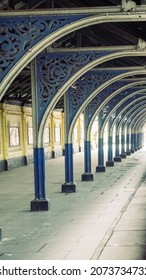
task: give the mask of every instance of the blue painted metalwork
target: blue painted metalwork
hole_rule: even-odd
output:
[[[0,61],[0,83],[4,77],[8,72],[24,55],[26,53],[34,46],[39,42],[52,33],[57,30],[58,30],[68,24],[87,17],[92,15],[87,14],[81,15],[83,14],[75,15],[76,14],[68,15],[56,15],[26,16],[4,17],[0,17],[0,54],[1,52]]]
[[[103,143],[103,139],[104,138],[100,137],[98,139],[98,166],[104,166],[104,152]]]
[[[124,154],[125,152],[125,135],[122,127],[121,141],[121,154]]]
[[[108,135],[108,161],[112,161],[113,159],[113,153],[112,144],[112,140],[113,140],[111,135]]]
[[[115,138],[116,142],[115,145],[116,143],[115,148],[115,157],[119,157],[120,151],[119,143],[120,144],[119,138],[119,134],[116,134],[116,140]]]
[[[71,123],[80,106],[93,90],[95,90],[101,85],[96,83],[96,76],[98,80],[98,70],[96,75],[96,71],[93,72],[95,78],[93,79],[92,71],[90,71],[80,79],[69,90],[69,94],[70,102],[69,101],[70,109],[70,123]],[[88,128],[89,123],[97,109],[103,102],[108,97],[115,91],[126,85],[130,84],[130,82],[128,81],[121,80],[116,82],[115,82],[103,90],[87,105],[86,110],[88,110],[88,121],[86,121],[87,126]],[[135,86],[137,87],[126,89],[128,90],[124,90],[116,96],[109,102],[107,104],[103,109],[103,114],[104,116],[102,122],[104,122],[105,114],[107,115],[115,106],[122,99],[129,94],[142,88],[141,86]],[[89,80],[89,85],[92,84],[92,87],[87,85]],[[116,75],[120,74],[118,70]],[[115,70],[113,75],[116,73]],[[83,80],[84,78],[83,83],[82,82],[82,78]],[[86,94],[86,90],[87,92],[87,97]],[[107,74],[106,72],[105,75]]]
[[[135,152],[138,148],[137,143],[137,133],[134,133],[134,146]]]
[[[136,103],[139,99],[139,98],[143,97],[144,99],[144,95],[142,95],[138,94],[138,95],[128,99],[127,101],[120,106],[119,107],[117,111],[121,112],[120,111],[122,110],[129,104],[128,108],[121,114],[119,120],[117,121],[118,127],[122,119],[123,119],[122,124],[123,127],[125,125],[123,124],[127,122],[127,130],[131,122],[131,118],[129,117],[131,114],[131,110],[133,107],[133,100]],[[138,145],[138,137],[137,133],[132,133],[131,136],[128,132],[127,134],[126,137],[127,143],[126,141],[127,152],[130,151],[130,145],[131,147],[131,151],[134,152],[135,148],[137,151]],[[122,148],[122,153],[126,152],[125,151],[124,146],[125,146],[123,142]],[[122,132],[123,134],[122,138],[125,143],[125,139],[124,132]],[[137,106],[138,108],[138,104],[137,102]],[[125,118],[124,120],[124,116],[126,116]],[[127,114],[129,113],[130,115]],[[128,123],[127,121],[128,118]],[[123,138],[124,137],[124,140]]]
[[[66,143],[65,146],[65,182],[68,183],[73,182],[73,147],[72,143]]]
[[[125,93],[124,91],[124,96],[123,96],[123,92],[112,98],[100,112],[103,116],[100,121],[101,127],[102,130],[102,126],[104,122],[105,124],[105,118],[107,118],[112,109],[114,109],[117,104],[123,99],[123,97],[128,96],[130,94],[136,92],[139,87],[137,89],[137,87],[135,88],[129,88]],[[129,104],[133,101],[136,101],[140,96],[144,96],[142,95],[134,95],[128,99],[123,103],[119,106],[119,107],[114,113],[110,120],[111,126],[112,126],[114,120],[116,115],[117,115]],[[125,136],[123,131],[122,138],[122,151],[121,151],[123,156],[125,155],[126,157],[125,150]],[[115,156],[118,157],[119,155],[119,136],[117,136],[116,143],[116,151]],[[123,119],[125,112],[127,113],[132,106],[133,108],[133,103],[131,106],[129,105],[128,109],[124,111],[123,116],[121,115],[118,120],[116,124],[120,123],[121,119]],[[111,140],[109,136],[109,138],[109,150],[110,148],[110,142]],[[126,123],[126,118],[123,122],[123,125],[125,121]],[[108,156],[109,158],[111,157],[110,154]],[[108,152],[110,153],[110,151]]]
[[[127,131],[126,140],[126,150],[129,151],[130,149],[130,135]]]
[[[104,154],[103,141],[103,137],[101,136],[101,132],[102,116],[102,112],[100,112],[98,116],[98,166],[104,166]]]
[[[35,199],[45,199],[45,171],[44,173],[45,167],[44,165],[45,163],[44,148],[34,148],[34,171],[35,189]]]
[[[142,134],[142,147],[144,147],[144,131]]]
[[[38,55],[36,60],[37,64],[37,91],[39,96],[38,100],[39,116],[39,125],[46,109],[53,98],[58,91],[69,79],[74,74],[78,71],[84,66],[91,62],[112,52],[112,51],[87,51],[83,52],[79,52],[73,53],[75,52],[59,53],[46,53]],[[86,75],[83,75],[81,79],[72,86],[69,90],[69,94],[71,97],[69,101],[70,107],[71,116],[73,117],[73,110],[75,114],[80,105],[92,91],[102,83],[108,79],[114,76],[114,72],[110,72],[104,73],[103,71],[99,71],[99,73],[94,74],[93,70],[89,78],[85,79]],[[115,75],[119,73],[115,72]],[[98,77],[94,76],[98,74]]]
[[[108,70],[104,72],[104,75],[101,70],[93,70],[95,71],[90,71],[84,75],[69,89],[68,101],[69,107],[69,124],[71,124],[71,122],[80,106],[89,95],[104,82],[109,79],[113,77],[126,71],[113,71]],[[92,117],[95,112],[99,106],[113,91],[118,89],[122,87],[123,86],[127,85],[131,82],[125,81],[119,81],[114,83],[103,91],[100,92],[87,106],[85,110],[86,118],[86,130]],[[127,91],[126,90],[122,91],[119,95],[115,96],[101,111],[102,116],[100,125],[101,124],[102,127],[102,125],[106,117],[115,105],[126,96],[131,93],[135,90],[140,88],[138,87],[134,87],[136,88],[132,88]],[[100,148],[99,156],[99,163],[103,162],[103,160],[100,160],[101,159],[103,155],[102,154],[103,146],[102,149]],[[88,111],[88,115],[87,116],[86,111]],[[85,154],[87,157],[86,153],[86,149]],[[100,75],[100,79],[99,81],[99,77]],[[101,141],[102,143],[102,140],[98,140]],[[91,158],[91,153],[90,156]]]
[[[103,57],[108,54],[113,53],[113,51],[102,51],[98,51],[71,52],[63,53],[59,52],[45,53],[38,55],[36,60],[37,66],[37,90],[39,98],[38,97],[39,118],[38,122],[40,126],[40,124],[45,111],[51,101],[62,86],[78,71],[84,66],[97,59]],[[68,90],[69,98],[69,109],[70,113],[69,126],[81,105],[90,95],[96,89],[105,82],[114,77],[120,74],[128,72],[128,70],[94,70],[88,72],[80,77]],[[116,90],[122,86],[130,84],[127,80],[114,83],[99,94],[91,103],[92,110],[92,114],[90,114],[90,118],[93,113],[93,107],[95,108],[94,112],[101,103],[106,98],[115,90]]]
[[[113,146],[112,148],[113,144],[113,136],[111,134],[112,117],[110,117],[108,121],[108,161],[106,162],[106,166],[111,166],[110,164],[113,160]]]
[[[84,159],[85,169],[85,173],[91,173],[91,141],[84,141]]]
[[[135,100],[136,103],[136,100],[140,97],[144,95],[140,94],[142,95],[139,94],[137,95],[135,95],[131,97],[121,104],[115,112],[114,111],[115,116],[119,115],[119,116],[118,120],[117,121],[117,127],[121,121],[122,118],[123,120],[124,115],[128,113],[129,111],[133,106],[133,103],[131,106],[130,103]],[[137,92],[138,88],[136,86],[136,90],[135,88],[128,89],[126,96],[127,94],[127,96],[135,92]],[[124,113],[120,115],[118,114],[120,114],[120,112],[129,104],[128,108],[125,111],[124,109]],[[119,94],[119,100],[122,100],[122,95]],[[111,108],[114,108],[113,103],[112,106],[112,107],[110,106],[112,105],[108,104],[110,109]],[[111,98],[111,104],[112,102],[112,100]],[[114,121],[114,117],[113,120],[111,121]],[[118,99],[118,95],[117,98]],[[118,104],[118,100],[117,101]],[[126,119],[125,120],[126,122]]]
[[[128,108],[125,111],[124,109],[124,113],[120,115],[117,121],[117,127],[118,127],[121,121],[124,117],[124,115],[127,115],[127,116],[123,122],[123,126],[126,121],[128,116],[128,111],[129,112],[132,107],[133,109],[133,102],[130,106],[130,104],[134,99],[136,103],[136,101],[140,96],[144,96],[142,95],[138,95],[130,98],[120,106],[119,107],[115,112],[115,115],[121,114],[119,113],[129,104]],[[124,133],[123,131],[121,138],[121,149],[122,147],[121,153],[124,154],[125,152],[125,141],[126,139],[127,141],[126,143],[127,147],[127,151],[130,151],[130,145],[132,150],[134,150],[135,149],[134,138],[132,134],[130,138],[130,136],[128,133],[125,140],[125,137]],[[119,140],[117,140],[116,149],[116,156],[118,156],[119,150]],[[130,94],[133,89],[132,88],[129,92],[129,94]],[[114,122],[114,119],[113,120]],[[130,120],[129,121],[130,123]]]
[[[70,119],[70,123],[71,123],[73,119],[81,105],[90,95],[93,91],[97,90],[97,88],[107,81],[115,77],[120,74],[128,72],[128,70],[93,70],[95,71],[90,71],[77,80],[77,82],[72,85],[69,89],[70,107],[71,116]],[[88,106],[89,106],[89,122],[93,114],[97,109],[100,104],[115,90],[121,87],[122,86],[126,85],[130,82],[125,81],[115,82],[110,86],[106,87],[106,89],[102,90],[91,102]]]
[[[89,138],[88,140],[87,132],[88,120],[90,113],[88,110],[88,106],[87,106],[84,111],[84,172],[86,173],[86,177],[87,177],[87,173],[91,173],[91,142]],[[69,98],[69,95],[68,96]]]
[[[140,129],[139,136],[139,147],[141,150],[142,146],[142,128],[140,126],[141,131]]]
[[[141,147],[141,134],[139,133],[137,133],[137,148],[140,149]]]
[[[102,111],[103,116],[104,116],[102,120],[102,124],[104,123],[105,119],[109,114],[115,107],[115,106],[127,96],[135,92],[137,92],[138,89],[141,89],[141,87],[133,87],[135,88],[130,88],[125,91],[125,90],[121,92],[117,95],[115,96],[108,102],[106,104],[103,108]],[[123,103],[122,103],[113,115],[111,121],[111,126],[113,122],[116,115],[117,115],[121,112],[123,108],[125,108],[127,104],[131,103],[131,101],[135,100],[139,97],[137,96],[132,96]],[[112,89],[112,86],[111,87]]]
[[[135,147],[134,144],[134,136],[135,138],[134,133],[131,133],[131,148],[133,151]]]
[[[107,118],[112,109],[114,109],[118,102],[119,103],[125,97],[131,94],[132,93],[137,92],[138,89],[141,89],[141,87],[137,87],[127,89],[125,92],[125,90],[120,93],[112,98],[101,111],[100,113],[102,116],[100,120],[100,130],[105,120],[105,118]],[[111,127],[112,125],[114,120],[116,116],[117,115],[129,104],[134,100],[136,101],[137,97],[138,99],[140,95],[136,96],[133,96],[123,103],[114,113],[111,117],[110,121]],[[93,114],[97,109],[97,107],[93,106],[92,110],[90,110],[91,103],[87,106],[86,110],[88,109],[89,114],[88,115],[88,122],[90,122],[91,117]],[[119,135],[116,135],[116,147],[115,156],[118,157],[119,157]],[[112,153],[110,148],[111,146],[111,142],[112,140],[110,136],[109,139],[109,143],[108,150],[109,154],[108,155],[108,160],[112,160]],[[125,139],[123,138],[124,141],[122,149],[122,153],[126,152],[125,151]],[[118,120],[117,123],[118,124],[122,120],[120,119],[124,117],[121,115]],[[128,112],[130,107],[129,105],[129,107],[126,112]],[[118,83],[116,83],[116,87],[118,85],[119,87]],[[96,106],[98,105],[95,102]],[[112,85],[111,88],[112,90]],[[133,106],[132,104],[131,106]],[[124,113],[125,115],[125,112]],[[100,156],[101,158],[101,155]]]
[[[140,133],[140,148],[142,148],[142,130]]]

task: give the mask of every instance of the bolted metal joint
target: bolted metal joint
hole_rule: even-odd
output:
[[[131,11],[135,11],[136,7],[136,3],[134,1],[130,0],[122,0],[122,4],[121,2],[122,7],[122,11],[126,11],[124,12]]]
[[[137,49],[141,49],[142,50],[146,49],[146,41],[143,40],[139,38],[138,41],[137,45]]]

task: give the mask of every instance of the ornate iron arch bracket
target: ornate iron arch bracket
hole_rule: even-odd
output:
[[[102,91],[87,105],[88,115],[88,125],[99,107],[100,106],[102,105],[103,101],[104,101],[115,91],[126,85],[131,84],[129,83],[131,82],[122,80],[117,82],[116,82],[109,86],[103,91]],[[115,96],[108,102],[106,104],[103,108],[103,122],[108,112],[110,112],[119,101],[132,92],[132,89],[124,90],[117,95]],[[133,90],[137,88],[136,86]]]
[[[82,52],[78,52],[56,53],[46,53],[38,55],[36,62],[36,66],[37,86],[36,84],[38,99],[39,117],[38,126],[40,125],[42,118],[47,107],[61,87],[78,71],[83,67],[87,65],[96,59],[103,57],[108,54],[115,52],[113,51],[86,51]],[[96,87],[114,75],[113,73],[104,73],[103,71],[99,71],[99,75],[96,80]],[[86,97],[89,93],[95,86],[92,78],[92,82],[88,86],[88,90],[86,86],[86,94],[80,94],[78,89],[78,98],[82,102]],[[87,82],[84,75],[82,78],[69,89],[69,94],[73,94],[74,88],[79,87],[79,84],[82,80],[82,84],[84,83],[83,80],[85,80],[85,85]],[[72,100],[69,101],[73,104],[75,102]],[[92,77],[94,76],[94,73],[91,73]],[[76,102],[79,103],[81,102]]]
[[[75,15],[58,15],[26,16],[4,17],[0,17],[0,54],[1,52],[0,61],[0,83],[5,76],[11,69],[24,55],[27,52],[47,36],[51,34],[55,31],[69,24],[81,19],[85,18],[89,16],[88,14],[83,14]]]
[[[108,117],[111,111],[113,111],[113,110],[117,104],[119,103],[119,107],[117,108],[116,112],[113,113],[113,115],[111,116],[111,127],[113,122],[114,122],[115,117],[125,108],[125,106],[127,106],[128,104],[131,103],[131,101],[136,100],[138,96],[139,97],[140,95],[137,96],[137,95],[135,96],[134,94],[133,96],[130,96],[133,93],[135,92],[136,93],[138,91],[138,89],[142,89],[141,85],[140,87],[129,88],[129,89],[127,89],[127,91],[123,91],[111,99],[109,102],[102,108],[101,113],[102,114],[102,124],[101,125],[103,125],[105,122],[106,119],[108,120]],[[121,101],[127,96],[130,96],[126,101],[124,101],[124,103],[121,104],[120,106]]]
[[[69,110],[70,114],[70,121],[69,125],[70,125],[81,105],[86,99],[88,97],[102,84],[108,80],[120,74],[127,72],[129,70],[114,70],[110,69],[112,70],[96,70],[90,71],[84,75],[73,85],[69,88],[68,101]],[[107,87],[103,90],[94,98],[91,101],[87,106],[88,110],[88,121],[89,123],[91,119],[97,109],[108,96],[121,87],[128,84],[129,82],[122,80],[124,81],[119,81],[114,83]]]

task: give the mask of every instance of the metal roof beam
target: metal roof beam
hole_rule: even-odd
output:
[[[122,11],[122,6],[114,6],[96,7],[91,7],[73,8],[59,8],[43,10],[23,10],[11,11],[7,11],[7,13],[4,12],[6,11],[1,11],[0,14],[0,16],[15,16],[24,15],[22,16],[29,15],[55,15],[60,14],[64,15],[71,14],[86,14],[93,15],[97,14],[98,16],[103,14],[108,16],[110,14],[115,14],[120,15],[122,14],[126,16],[127,14],[138,13],[142,13],[142,14],[146,12],[146,5],[139,5],[138,7],[137,5],[134,12],[126,12]]]
[[[109,50],[114,51],[119,51],[124,50],[122,51],[129,50],[137,50],[137,45],[120,45],[118,46],[110,46],[94,47],[82,47],[66,48],[50,48],[49,46],[48,51],[49,52],[74,52],[95,51]]]

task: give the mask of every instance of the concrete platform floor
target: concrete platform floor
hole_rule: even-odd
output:
[[[81,182],[81,175],[83,172],[83,153],[74,154],[74,166],[75,180],[77,187],[77,192],[68,194],[61,193],[61,186],[64,181],[64,157],[53,159],[46,162],[46,190],[49,201],[49,211],[45,212],[30,212],[30,201],[34,199],[33,172],[33,166],[26,166],[9,171],[0,173],[0,225],[2,228],[2,239],[0,242],[0,260],[91,260],[113,260],[146,260],[146,182],[145,178],[146,166],[146,150],[140,150],[120,162],[116,163],[114,167],[106,167],[106,173],[94,173],[94,181],[88,182]],[[97,151],[92,151],[93,172],[97,164]]]

